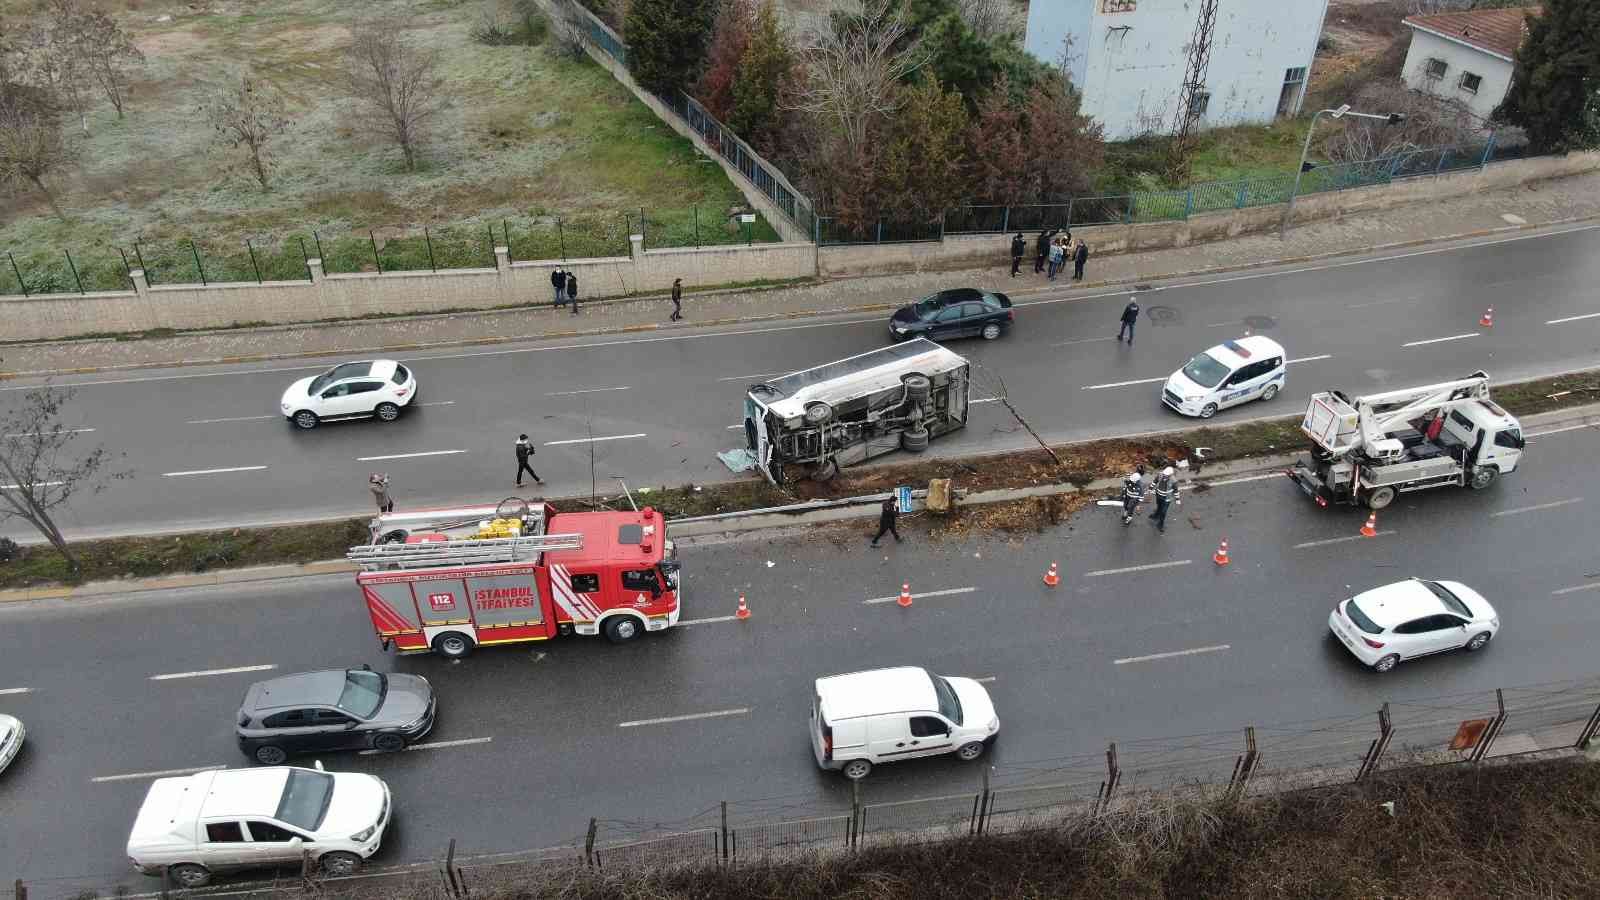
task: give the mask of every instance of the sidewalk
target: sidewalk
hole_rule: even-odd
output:
[[[1061,278],[1052,284],[1033,272],[1029,257],[1019,278],[1008,278],[1008,260],[982,270],[924,272],[870,277],[761,290],[729,290],[685,295],[683,323],[667,323],[670,303],[664,296],[585,303],[579,316],[545,306],[501,311],[190,333],[174,337],[133,340],[83,340],[0,347],[0,377],[341,354],[404,354],[425,348],[635,331],[665,331],[746,321],[893,308],[942,288],[969,284],[1022,297],[1044,292],[1087,293],[1107,286],[1423,244],[1600,217],[1600,172],[1520,188],[1300,225],[1281,241],[1275,233],[1243,236],[1229,241],[1090,258],[1084,283]]]

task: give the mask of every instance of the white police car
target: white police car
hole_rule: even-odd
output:
[[[1256,335],[1227,341],[1193,357],[1184,367],[1170,376],[1162,391],[1162,403],[1182,414],[1208,419],[1221,409],[1255,399],[1270,400],[1282,390],[1286,377],[1286,360],[1284,348],[1272,339]]]

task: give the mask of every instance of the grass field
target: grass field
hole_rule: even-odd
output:
[[[490,227],[519,260],[593,256],[627,254],[627,233],[638,231],[643,210],[647,246],[692,246],[701,243],[744,241],[727,216],[744,201],[722,170],[663,124],[598,65],[563,58],[549,46],[484,46],[469,37],[481,2],[374,0],[361,4],[332,4],[322,0],[189,3],[120,0],[107,4],[148,58],[135,72],[127,116],[121,120],[103,99],[94,107],[85,137],[72,119],[67,132],[80,151],[78,166],[53,184],[69,217],[56,219],[41,198],[26,190],[0,197],[0,250],[12,252],[31,290],[77,290],[65,250],[89,290],[124,286],[121,247],[136,267],[141,255],[154,283],[210,280],[244,280],[306,277],[300,241],[316,256],[318,239],[329,272],[429,268],[428,243],[436,266],[492,265]],[[351,26],[368,18],[403,20],[414,43],[438,50],[452,105],[439,119],[419,171],[405,172],[397,149],[352,125],[354,104],[338,83]],[[262,191],[242,166],[237,151],[218,146],[198,106],[232,74],[248,67],[283,91],[291,124],[277,144],[279,159],[270,191]],[[0,0],[0,13],[8,22],[24,20],[29,0]],[[0,293],[16,292],[16,275],[0,260]],[[759,221],[753,239],[776,239],[769,225]],[[257,255],[252,264],[244,242],[249,239]]]

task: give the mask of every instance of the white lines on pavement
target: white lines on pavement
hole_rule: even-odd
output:
[[[1465,333],[1452,336],[1408,342],[1401,346],[1405,348],[1428,345],[1477,337],[1479,333]]]
[[[1193,561],[1186,559],[1121,568],[1086,572],[1084,577],[1094,577],[1130,573],[1188,565]]]
[[[737,620],[737,616],[733,615],[727,615],[725,616],[708,617],[693,619],[681,620],[677,623],[679,627],[697,625],[718,623]]]
[[[206,424],[225,423],[266,420],[282,417],[275,415],[260,415],[256,416],[229,417],[193,420],[187,420],[184,424]]]
[[[1285,477],[1283,472],[1279,471],[1265,474],[1241,477],[1219,481],[1207,482],[1203,482],[1210,488],[1225,486],[1268,479]]]
[[[1243,323],[1236,321],[1226,321],[1228,322],[1210,323],[1203,327],[1212,328],[1219,327],[1236,326]]]
[[[224,765],[209,765],[186,768],[161,770],[93,777],[89,780],[93,783],[103,783],[139,780],[195,774],[199,772],[218,770],[228,768]]]
[[[1117,340],[1115,337],[1108,336],[1102,337],[1072,340],[1052,344],[1053,347],[1062,347],[1097,342],[1101,342]]]
[[[1568,322],[1583,320],[1600,317],[1600,313],[1585,314],[1549,320],[1544,323],[1550,325],[1560,324]]]
[[[1162,376],[1153,378],[1139,379],[1127,381],[1086,386],[1081,387],[1082,390],[1095,390],[1166,381],[1169,376]]]
[[[695,720],[745,715],[749,713],[749,708],[734,708],[693,714],[632,721],[618,723],[617,727],[624,728],[661,724],[667,724]]]
[[[1591,429],[1600,428],[1600,423],[1584,423],[1573,425],[1526,434],[1526,437],[1530,443],[1536,438],[1582,429]]]
[[[268,469],[266,465],[260,465],[200,470],[191,470],[162,473],[164,477],[174,477],[221,474],[250,471],[258,471]]]
[[[545,442],[543,446],[551,446],[577,444],[608,441],[643,438],[648,435],[644,433],[622,435],[550,441]]]
[[[1367,535],[1358,534],[1335,538],[1304,542],[1294,545],[1294,549],[1303,549],[1353,541],[1365,540]],[[1391,536],[1398,532],[1392,530],[1377,531],[1373,537]]]
[[[1114,665],[1119,665],[1193,655],[1229,650],[1232,646],[1223,644],[1148,655],[1124,658],[1114,660]]]
[[[547,392],[545,396],[553,397],[558,396],[566,396],[605,392],[623,391],[632,390],[631,386],[621,386],[619,387],[613,387],[575,390],[555,392]]]
[[[992,683],[997,680],[997,676],[985,676],[987,677],[973,678],[972,680],[978,683]]]
[[[724,377],[716,379],[720,382],[737,381],[746,381],[752,379],[765,379],[781,375],[787,373],[769,372],[764,373],[756,373],[747,375]]]
[[[968,401],[969,405],[997,402],[1001,402],[1004,398],[994,397],[996,398],[983,398]]]
[[[454,405],[457,401],[430,401],[426,402],[422,402],[416,405],[425,407],[430,406],[437,406]]]
[[[912,593],[913,600],[919,599],[972,593],[977,591],[978,587],[965,587],[916,593]],[[864,605],[869,605],[896,602],[900,596],[896,594],[888,597],[875,598],[862,601]]]
[[[32,692],[31,688],[22,687],[24,688],[16,688],[0,689],[0,696],[11,695],[18,695]]]
[[[1584,498],[1580,497],[1572,497],[1564,500],[1501,511],[1492,513],[1491,517],[1499,517],[1519,514],[1528,512],[1545,510],[1582,502]]]
[[[727,430],[738,430],[743,428],[743,424],[734,425],[726,426]]]
[[[1295,364],[1323,360],[1332,358],[1332,354],[1321,354],[1323,355],[1312,356],[1287,360],[1286,365],[1290,365]]]
[[[1600,581],[1594,583],[1564,588],[1555,590],[1550,593],[1553,595],[1562,595],[1577,592],[1600,589]]]
[[[461,454],[469,451],[462,449],[454,449],[450,450],[415,452],[411,453],[382,455],[356,458],[357,461],[379,461]]]
[[[36,431],[34,432],[27,432],[9,433],[2,435],[7,438],[16,437],[35,437],[46,436],[54,433],[53,431],[41,432]],[[62,429],[60,433],[69,434],[93,433],[96,429],[92,428],[78,428],[76,429]]]
[[[49,481],[45,482],[38,482],[33,485],[36,487],[41,487],[60,486],[65,483],[61,481]],[[0,489],[7,490],[16,490],[20,489],[20,484],[2,484]]]
[[[479,738],[463,739],[413,744],[409,744],[404,747],[404,751],[408,752],[441,749],[465,746],[486,744],[492,742],[493,737],[483,737]],[[374,749],[359,751],[358,755],[378,755],[386,752]]]
[[[181,679],[219,675],[272,670],[276,668],[276,664],[263,664],[207,670],[202,670],[165,674],[150,676],[149,680],[157,681]]]

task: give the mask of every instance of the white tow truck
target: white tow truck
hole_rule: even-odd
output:
[[[1518,420],[1490,400],[1488,375],[1481,371],[1461,380],[1352,398],[1336,390],[1312,395],[1300,428],[1314,443],[1311,461],[1300,460],[1287,473],[1320,507],[1335,503],[1364,505],[1376,511],[1389,505],[1399,493],[1452,485],[1483,489],[1517,468],[1525,443]]]

